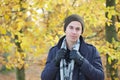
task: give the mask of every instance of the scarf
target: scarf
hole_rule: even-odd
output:
[[[71,60],[70,63],[67,63],[65,59],[61,59],[60,64],[60,74],[61,80],[72,80],[73,71],[74,67],[74,62],[75,64],[74,60]],[[79,54],[78,50],[79,51],[80,44],[80,40],[78,39],[76,43],[72,46],[72,50],[76,50],[78,54]],[[65,37],[62,43],[61,48],[62,49],[63,47],[66,51],[67,50],[66,39]],[[67,67],[67,65],[68,65],[68,66]]]

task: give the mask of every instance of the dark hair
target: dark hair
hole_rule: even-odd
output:
[[[84,22],[82,18],[78,15],[77,14],[73,14],[65,18],[64,23],[64,31],[66,31],[66,29],[69,23],[73,21],[77,21],[81,23],[82,27],[82,34],[84,30]]]

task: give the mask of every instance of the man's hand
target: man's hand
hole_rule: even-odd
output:
[[[70,59],[76,61],[74,62],[80,66],[82,65],[84,58],[80,53],[75,50],[72,50],[70,53]],[[79,53],[79,54],[78,55],[78,53]]]
[[[61,50],[57,50],[59,51],[57,52],[54,60],[57,67],[58,66],[59,66],[61,59],[64,59],[65,57],[65,55],[67,51],[64,49],[59,49]]]

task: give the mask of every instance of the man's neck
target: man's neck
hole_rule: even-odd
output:
[[[75,43],[76,42],[71,42],[66,40],[66,43],[69,50],[72,50],[73,46]]]

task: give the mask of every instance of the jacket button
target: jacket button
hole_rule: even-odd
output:
[[[79,76],[80,75],[83,73],[79,72]]]

